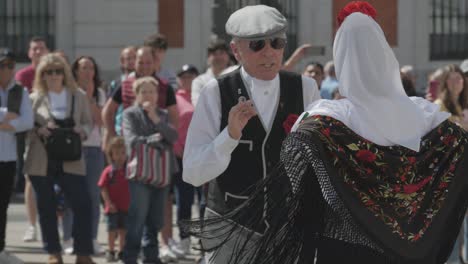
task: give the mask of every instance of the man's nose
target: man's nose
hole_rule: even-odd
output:
[[[274,53],[274,49],[271,47],[271,43],[270,41],[266,41],[265,46],[261,51],[264,55],[269,56],[270,56]]]

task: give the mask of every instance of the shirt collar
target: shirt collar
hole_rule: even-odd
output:
[[[205,74],[211,77],[212,75],[212,77],[216,77],[213,72],[210,66],[206,71]]]
[[[265,87],[263,88],[271,87],[275,88],[279,87],[279,74],[278,74],[271,80],[261,80],[254,77],[250,75],[245,71],[244,67],[241,67],[241,75],[246,84],[250,87],[249,88],[253,85],[253,86],[258,87]]]

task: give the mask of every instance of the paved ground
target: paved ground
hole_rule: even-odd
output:
[[[14,200],[10,205],[8,213],[7,234],[6,243],[7,245],[6,250],[14,254],[28,264],[41,264],[46,263],[47,255],[42,251],[42,242],[34,242],[26,243],[22,241],[25,229],[28,226],[27,221],[24,204]],[[98,240],[103,247],[106,248],[107,235],[106,232],[105,222],[101,221],[99,231]],[[179,264],[194,264],[197,257],[198,256],[192,255],[187,259],[178,261]],[[105,259],[104,255],[92,257],[96,263],[100,264],[107,263]],[[64,256],[64,262],[68,264],[74,263],[75,257],[73,256]]]

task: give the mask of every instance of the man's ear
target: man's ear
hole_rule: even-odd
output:
[[[238,62],[241,62],[241,58],[239,48],[239,43],[234,42],[236,41],[231,41],[230,46],[233,54]]]

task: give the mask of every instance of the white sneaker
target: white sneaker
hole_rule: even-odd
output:
[[[171,251],[175,253],[175,255],[179,258],[183,258],[187,255],[190,254],[190,238],[187,238],[183,239],[178,243],[174,241],[170,242],[170,247]]]
[[[181,249],[186,253],[184,254],[190,254],[191,250],[191,241],[189,236],[188,238],[182,239],[179,244]]]
[[[101,246],[98,242],[97,240],[93,240],[93,249],[94,255],[99,255],[104,253],[104,252]]]
[[[173,262],[177,262],[177,256],[171,250],[168,246],[164,246],[160,248],[159,252],[159,256],[160,260],[164,263]]]
[[[32,242],[37,241],[37,237],[36,228],[35,226],[29,226],[27,230],[25,232],[23,239],[24,242]]]
[[[62,245],[64,253],[67,255],[72,255],[74,252],[73,244],[73,240],[71,239],[63,241]]]
[[[3,251],[1,252],[0,253],[0,263],[3,264],[23,264],[24,262],[15,256],[8,253],[4,251]]]

